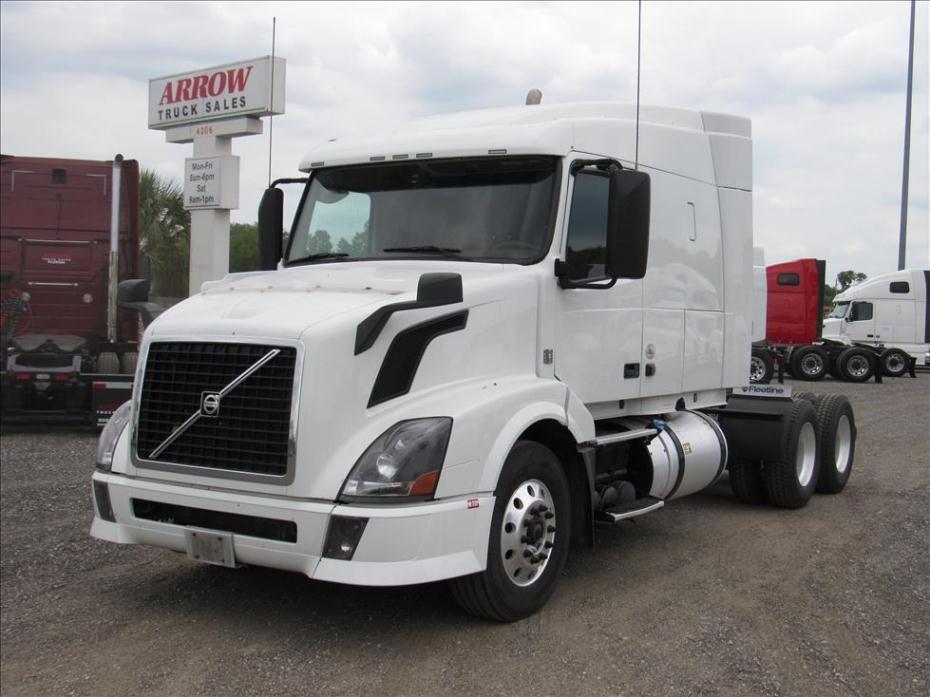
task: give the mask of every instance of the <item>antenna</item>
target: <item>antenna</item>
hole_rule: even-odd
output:
[[[272,176],[272,155],[273,133],[273,121],[274,113],[269,115],[269,144],[268,167],[268,187],[271,188]],[[271,73],[271,82],[270,89],[272,94],[274,94],[274,80],[275,58],[276,19],[273,15],[272,28]]]
[[[641,20],[642,0],[638,0],[638,9],[637,56],[636,110],[635,127],[635,146],[634,169],[638,171],[639,132],[640,118],[640,74],[641,52]]]
[[[903,270],[905,266],[907,230],[908,200],[911,120],[911,104],[912,96],[915,18],[915,0],[911,0],[910,13],[908,61],[905,126],[901,204],[899,239],[898,270]]]

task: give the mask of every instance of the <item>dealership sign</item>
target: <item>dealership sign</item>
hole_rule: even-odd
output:
[[[285,97],[285,59],[266,56],[260,58],[149,80],[149,129],[164,129],[200,122],[240,116],[263,116],[284,113]]]

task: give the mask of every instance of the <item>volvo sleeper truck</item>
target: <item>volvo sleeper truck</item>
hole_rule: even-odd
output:
[[[838,493],[851,472],[856,434],[853,410],[843,396],[796,400],[778,386],[748,388],[752,330],[752,168],[750,120],[726,114],[644,107],[638,133],[634,106],[590,103],[503,108],[422,119],[379,137],[329,141],[311,150],[299,167],[307,174],[300,205],[283,246],[283,192],[276,185],[265,192],[259,214],[262,269],[203,284],[199,293],[161,314],[145,331],[132,401],[119,409],[101,435],[92,485],[96,511],[90,534],[113,543],[153,545],[183,553],[196,561],[232,567],[254,565],[294,571],[318,580],[375,587],[449,580],[455,597],[469,613],[509,622],[539,611],[554,590],[572,543],[592,544],[596,524],[610,525],[660,511],[677,498],[702,491],[726,475],[740,500],[801,508],[816,490]]]
[[[753,382],[768,382],[776,371],[802,380],[817,381],[830,374],[839,379],[852,382],[864,382],[872,378],[914,376],[916,361],[927,349],[927,343],[920,343],[926,332],[926,277],[930,272],[904,271],[877,277],[837,294],[831,314],[824,319],[825,261],[809,258],[771,265],[766,268],[767,285],[766,304],[766,338],[753,346],[751,376]]]

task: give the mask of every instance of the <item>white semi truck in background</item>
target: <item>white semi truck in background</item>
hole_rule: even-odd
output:
[[[851,472],[856,434],[853,410],[842,395],[820,399],[762,398],[747,393],[753,318],[751,134],[749,119],[715,113],[645,107],[638,129],[632,105],[572,104],[497,109],[424,119],[382,137],[330,141],[312,151],[300,167],[309,174],[286,248],[282,248],[282,191],[272,186],[264,196],[259,218],[264,271],[229,275],[161,315],[145,332],[132,401],[119,410],[101,436],[93,482],[95,513],[91,534],[106,541],[162,546],[213,564],[265,566],[295,571],[316,579],[359,585],[403,585],[450,579],[456,599],[470,612],[506,622],[540,609],[554,589],[572,542],[592,543],[595,523],[611,524],[662,509],[670,500],[706,489],[728,472],[740,500],[798,508],[816,491],[839,492]]]
[[[834,340],[902,351],[924,364],[930,348],[930,304],[927,299],[930,288],[930,270],[910,269],[879,275],[852,286],[835,296],[833,312],[823,322],[823,337]]]

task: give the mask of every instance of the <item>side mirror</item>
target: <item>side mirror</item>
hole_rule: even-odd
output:
[[[260,270],[274,270],[282,257],[283,203],[284,195],[282,191],[275,187],[270,187],[265,190],[259,207],[258,218],[258,224],[260,263]]]
[[[117,303],[143,303],[148,302],[150,285],[148,279],[130,279],[119,282],[117,288]]]
[[[644,172],[624,169],[616,169],[611,171],[607,223],[608,231],[606,257],[606,273],[613,278],[642,279],[646,272],[648,257],[651,186],[649,175]]]

